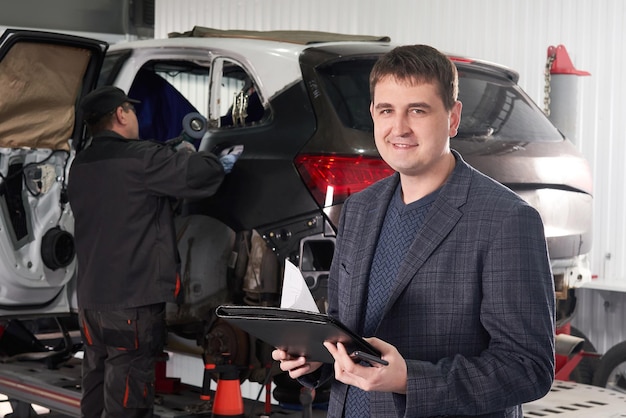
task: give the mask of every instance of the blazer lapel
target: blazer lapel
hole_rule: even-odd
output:
[[[356,225],[362,233],[361,243],[357,245],[353,255],[355,261],[352,276],[353,280],[349,285],[353,286],[349,293],[349,297],[346,306],[348,310],[348,319],[346,325],[355,330],[361,330],[366,308],[368,283],[372,262],[381,228],[384,220],[389,202],[393,195],[399,180],[399,174],[395,173],[392,177],[385,181],[375,197],[367,202],[365,210],[358,210],[360,218]]]
[[[439,193],[428,214],[421,229],[418,233],[400,267],[397,279],[392,290],[391,296],[386,306],[384,315],[387,313],[424,263],[432,253],[442,242],[458,222],[462,215],[459,209],[467,200],[471,175],[471,169],[461,158],[458,154],[453,151],[458,160],[452,174]]]

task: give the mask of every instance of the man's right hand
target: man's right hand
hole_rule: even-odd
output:
[[[227,154],[219,157],[219,160],[223,167],[225,173],[228,174],[232,171],[234,165],[238,158],[238,155],[231,154]]]
[[[275,349],[272,353],[272,358],[280,363],[280,369],[289,372],[289,376],[293,379],[296,379],[302,376],[313,372],[321,367],[323,363],[321,362],[314,362],[308,361],[304,356],[297,357],[293,357],[283,350]]]
[[[235,145],[224,149],[219,153],[218,157],[223,167],[226,174],[229,174],[232,170],[235,163],[242,154],[244,149],[243,145]]]

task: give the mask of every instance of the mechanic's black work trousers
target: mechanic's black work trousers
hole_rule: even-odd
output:
[[[156,359],[162,352],[165,341],[165,303],[111,312],[80,309],[79,314],[84,346],[81,411],[82,417],[91,418],[152,417],[154,401],[154,372]]]

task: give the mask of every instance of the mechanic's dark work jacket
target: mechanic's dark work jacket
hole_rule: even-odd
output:
[[[224,179],[224,171],[217,157],[207,152],[176,152],[169,147],[155,142],[139,140],[128,140],[112,132],[108,131],[94,137],[91,145],[77,155],[71,167],[68,184],[69,201],[75,217],[75,230],[78,266],[77,293],[79,308],[98,310],[114,310],[175,301],[177,266],[178,259],[171,203],[171,198],[200,198],[214,194]]]

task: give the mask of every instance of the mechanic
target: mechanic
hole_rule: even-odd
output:
[[[202,198],[214,194],[234,164],[234,159],[231,155],[222,160],[210,152],[175,151],[171,146],[139,139],[138,120],[133,106],[139,102],[131,99],[119,88],[107,85],[88,94],[81,101],[80,106],[92,138],[90,145],[78,153],[71,167],[68,184],[68,195],[75,218],[75,235],[78,264],[77,293],[80,322],[84,345],[81,412],[83,417],[147,417],[153,414],[155,360],[161,355],[165,342],[165,302],[175,302],[181,291],[179,260],[175,238],[172,201],[177,198]]]
[[[385,366],[354,361],[342,343],[323,343],[334,358],[334,365],[322,364],[275,349],[271,355],[290,376],[312,387],[333,378],[328,413],[329,418],[470,416],[509,418],[522,418],[522,404],[540,398],[549,391],[554,375],[555,295],[543,224],[538,212],[510,190],[469,166],[449,145],[460,125],[462,105],[458,100],[458,75],[455,65],[436,49],[425,45],[399,46],[378,60],[370,74],[371,112],[374,124],[374,137],[379,154],[397,173],[350,197],[343,206],[328,285],[329,314],[367,338],[389,364]]]

